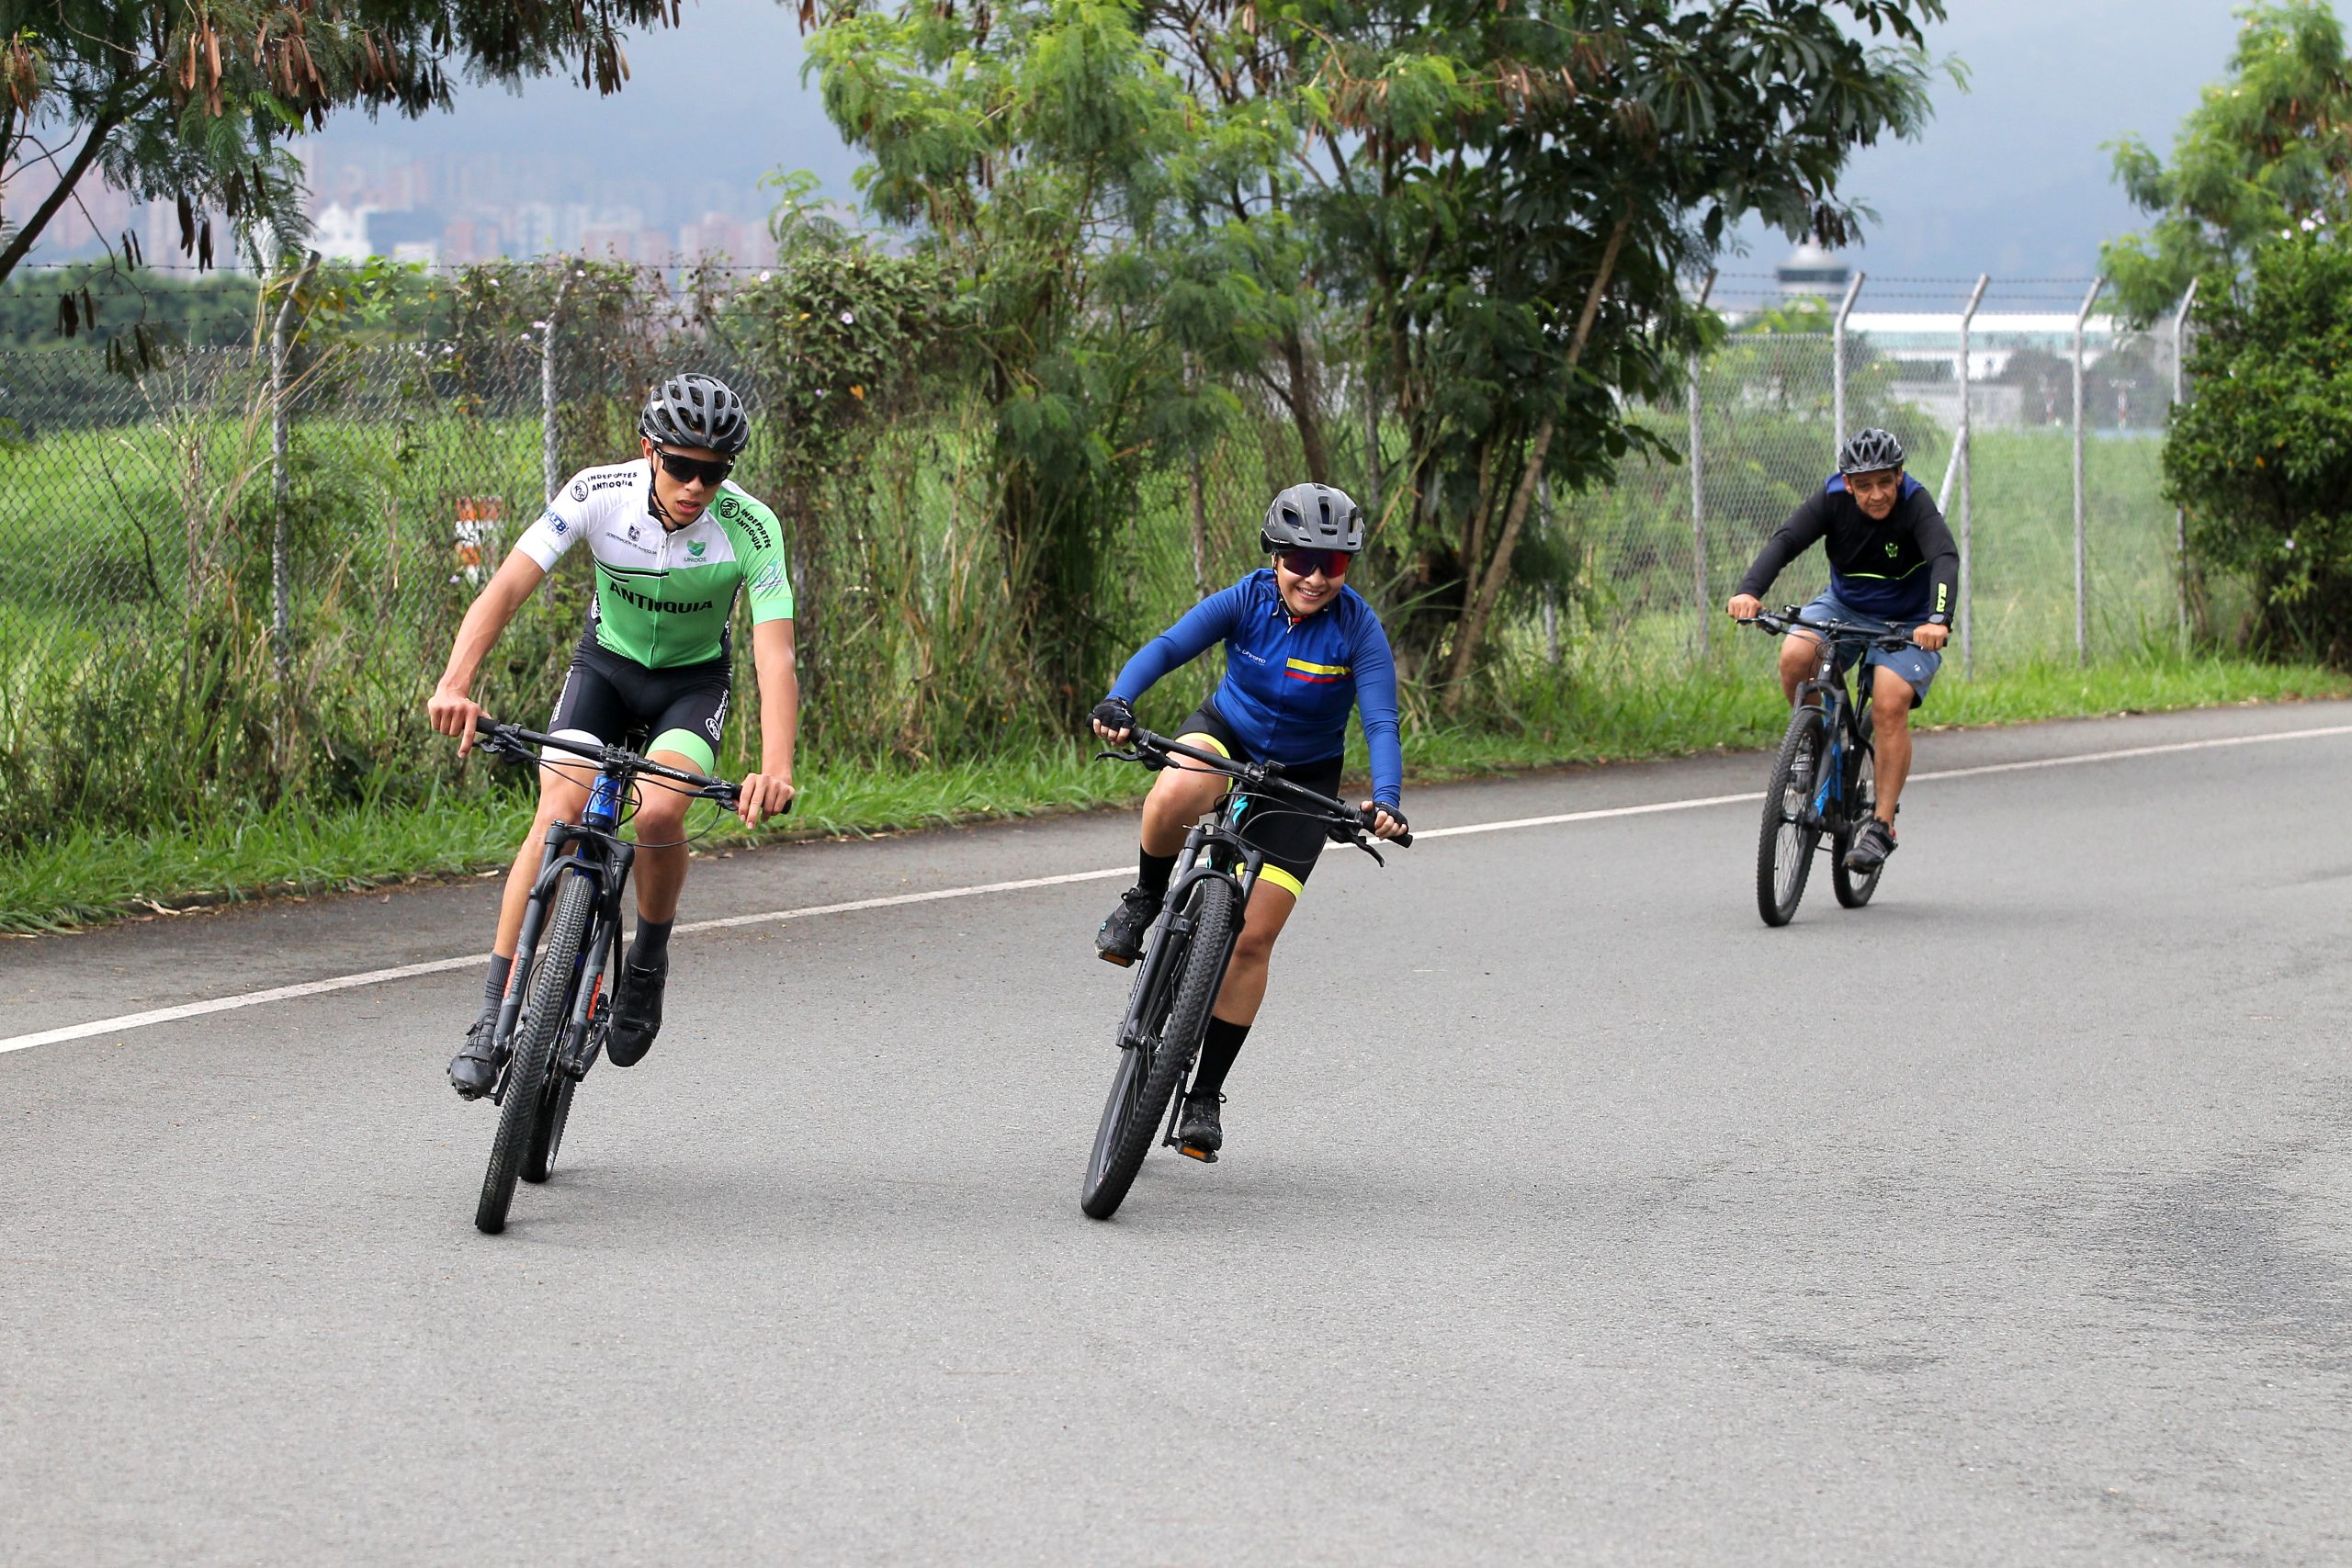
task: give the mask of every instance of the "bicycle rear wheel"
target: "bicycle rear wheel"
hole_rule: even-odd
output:
[[[1155,993],[1132,1004],[1144,1010],[1143,1043],[1123,1048],[1081,1188],[1081,1208],[1091,1218],[1108,1219],[1119,1208],[1158,1134],[1159,1122],[1201,1043],[1219,984],[1235,912],[1234,886],[1220,876],[1195,881],[1181,913],[1192,927],[1185,949],[1162,969]]]
[[[497,1234],[504,1228],[514,1189],[548,1099],[554,1050],[568,1020],[577,976],[577,961],[591,917],[596,889],[587,874],[566,874],[528,981],[526,1008],[518,1025],[496,1136],[478,1201],[476,1225],[484,1234]]]
[[[1823,751],[1823,728],[1819,710],[1801,706],[1793,713],[1768,782],[1759,839],[1756,889],[1759,914],[1768,926],[1779,927],[1790,922],[1802,898],[1822,830],[1812,809]]]
[[[1862,738],[1848,791],[1847,828],[1837,835],[1833,842],[1833,886],[1838,903],[1847,909],[1860,908],[1869,903],[1883,874],[1884,863],[1864,874],[1848,870],[1844,859],[1859,830],[1874,814],[1875,795],[1874,752],[1867,714],[1862,722]]]

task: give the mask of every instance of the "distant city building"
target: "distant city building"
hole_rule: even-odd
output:
[[[370,206],[346,207],[339,202],[332,202],[313,215],[311,244],[325,261],[351,264],[364,263],[374,253],[368,238],[368,218],[376,209]]]
[[[748,224],[722,212],[706,212],[699,220],[685,225],[680,231],[677,251],[686,258],[721,258],[742,266],[765,266],[773,260],[774,245],[764,225]]]
[[[1851,267],[1819,244],[1807,240],[1774,270],[1779,289],[1783,298],[1793,299],[1810,298],[1841,299],[1851,278]]]

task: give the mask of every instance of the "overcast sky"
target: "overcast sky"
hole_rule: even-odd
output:
[[[1847,189],[1879,210],[1882,220],[1858,259],[1877,279],[1928,276],[2088,276],[2101,240],[2136,225],[2132,212],[2109,179],[2105,141],[2137,130],[2164,151],[2200,86],[2222,74],[2235,30],[2229,0],[1949,0],[1953,19],[1932,29],[1932,49],[1967,62],[1971,90],[1939,83],[1936,117],[1921,141],[1867,151],[1853,163]],[[813,169],[834,195],[848,200],[855,156],[843,147],[800,74],[803,61],[793,7],[768,0],[685,0],[682,27],[629,40],[632,79],[621,96],[605,99],[565,81],[537,81],[517,96],[478,85],[460,86],[457,110],[418,122],[339,118],[322,139],[329,150],[458,152],[471,157],[521,156],[558,147],[636,176],[700,176],[749,189],[763,172],[781,166]],[[1764,271],[1785,253],[1777,236],[1758,236],[1750,256],[1726,264],[1729,270]],[[577,164],[549,201],[608,200]]]

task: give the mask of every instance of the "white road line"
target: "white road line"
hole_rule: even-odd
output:
[[[274,1002],[326,994],[370,985],[480,965],[485,961],[479,955],[465,955],[367,972],[175,1006],[1,1039],[0,1054]],[[684,932],[762,924],[1111,878],[1125,874],[1132,868],[1114,868],[877,897],[679,924],[675,931]]]
[[[2156,745],[2078,755],[1915,773],[1913,781],[1953,779],[2012,772],[2060,767],[2089,762],[2132,759],[2162,754],[2352,734],[2352,725],[2328,727]]]
[[[0,1055],[216,1013],[480,965],[482,958],[471,954],[408,964],[178,1005],[0,1039]],[[676,929],[683,932],[737,928],[1115,878],[1129,874],[1130,866],[888,896],[684,923]],[[2352,724],[2181,742],[1917,773],[1912,782],[1955,779],[2248,745],[2352,735]],[[1453,837],[1752,803],[1764,798],[1760,791],[1605,808],[1417,831],[1416,840]]]

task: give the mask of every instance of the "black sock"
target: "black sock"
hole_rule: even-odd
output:
[[[1218,1093],[1251,1028],[1249,1023],[1237,1023],[1212,1016],[1206,1029],[1197,1069],[1188,1097],[1208,1097]]]
[[[494,1014],[502,1002],[511,974],[513,960],[511,956],[502,956],[494,952],[490,955],[486,977],[484,1015]]]
[[[1164,896],[1169,886],[1177,855],[1157,856],[1146,852],[1139,852],[1138,886],[1147,893],[1156,897]]]
[[[655,922],[639,918],[628,955],[628,961],[642,968],[655,967],[665,961],[667,946],[675,919]]]

